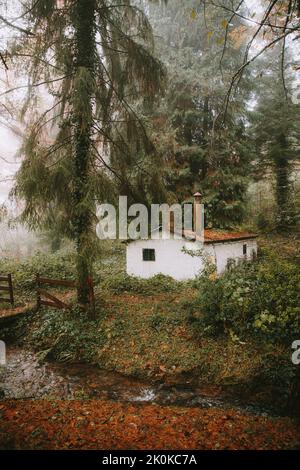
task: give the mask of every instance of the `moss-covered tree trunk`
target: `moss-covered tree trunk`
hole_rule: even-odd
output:
[[[75,54],[74,58],[75,76],[75,90],[73,100],[74,151],[73,168],[73,197],[72,222],[77,251],[78,301],[79,303],[88,304],[88,278],[91,274],[92,268],[91,264],[92,256],[89,245],[90,236],[92,228],[91,206],[92,202],[90,197],[89,180],[91,172],[91,133],[93,121],[93,101],[95,68],[96,46],[95,11],[97,0],[75,0],[73,10],[73,20],[75,39]]]

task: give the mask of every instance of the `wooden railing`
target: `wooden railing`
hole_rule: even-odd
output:
[[[78,284],[74,281],[62,280],[46,278],[42,277],[38,274],[36,278],[37,292],[37,310],[42,306],[47,306],[54,307],[60,309],[70,309],[73,307],[71,305],[60,299],[52,293],[48,292],[44,286],[60,287],[64,287],[77,288]],[[89,300],[90,312],[93,318],[95,315],[95,305],[94,286],[93,281],[90,277],[88,280]]]
[[[48,292],[47,286],[56,287],[62,287],[77,288],[78,284],[74,281],[62,280],[41,277],[38,273],[36,279],[36,288],[37,310],[39,310],[41,306],[47,306],[62,309],[71,309],[72,305],[59,298],[56,293]],[[13,308],[14,304],[14,292],[13,288],[12,275],[9,274],[5,276],[1,275],[0,278],[0,303],[5,302],[10,303]],[[95,318],[95,305],[94,284],[92,278],[88,278],[88,291],[89,303],[88,307],[91,317]],[[8,296],[2,296],[2,292],[6,292]]]
[[[0,276],[0,283],[7,283],[7,285],[0,285],[0,293],[3,291],[8,293],[9,297],[4,297],[0,296],[0,302],[7,302],[11,304],[13,307],[14,303],[14,296],[13,289],[12,276],[13,275],[9,274],[5,276]]]

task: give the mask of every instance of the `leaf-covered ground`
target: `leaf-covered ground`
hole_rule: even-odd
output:
[[[2,339],[13,342],[17,339],[21,346],[27,347],[38,353],[40,358],[47,361],[96,364],[102,369],[153,381],[164,381],[168,383],[195,379],[197,383],[201,380],[201,386],[212,387],[243,399],[244,402],[258,402],[267,407],[274,405],[278,410],[289,398],[287,393],[291,388],[288,375],[284,372],[294,367],[291,362],[291,350],[290,345],[285,346],[260,342],[251,336],[244,342],[234,340],[227,336],[212,337],[205,335],[198,321],[202,314],[191,305],[198,294],[197,285],[190,283],[177,283],[171,279],[159,276],[150,280],[128,278],[124,272],[122,262],[118,256],[119,264],[114,258],[110,264],[101,263],[103,278],[96,287],[96,321],[90,321],[87,315],[75,308],[71,311],[65,311],[45,308],[35,315],[26,315],[14,324],[2,329]],[[50,262],[46,275],[60,277],[58,271],[61,267],[61,260],[59,256],[45,262],[45,266]],[[70,301],[70,297],[76,293],[62,291],[56,294],[61,298]],[[31,273],[35,268],[36,260],[32,259],[26,269]],[[23,268],[16,272],[23,281]],[[282,370],[278,368],[278,357],[282,363]],[[71,278],[71,274],[65,273],[65,278]],[[20,290],[23,284],[20,280]]]
[[[26,316],[13,325],[2,329],[3,339],[18,342],[31,348],[45,360],[94,363],[103,369],[117,371],[130,376],[136,376],[155,381],[176,382],[177,378],[191,379],[200,377],[203,385],[212,389],[233,388],[238,395],[242,392],[248,400],[270,405],[285,401],[285,392],[290,390],[290,378],[283,373],[291,367],[291,348],[273,344],[263,344],[250,337],[244,343],[225,336],[216,338],[203,335],[196,321],[202,312],[191,311],[191,300],[197,296],[197,286],[192,283],[177,283],[170,279],[159,277],[149,281],[132,279],[125,275],[123,257],[109,252],[105,261],[97,263],[99,278],[96,282],[97,318],[92,322],[78,311],[58,311],[45,308],[35,315]],[[299,446],[300,439],[299,432],[291,419],[255,416],[234,410],[162,407],[155,405],[128,405],[97,400],[67,401],[8,400],[0,403],[0,447],[22,449],[250,449],[291,449]],[[0,261],[0,272],[13,272],[16,287],[17,307],[33,300],[35,295],[34,274],[38,268],[45,276],[72,279],[74,266],[71,257],[53,256],[32,258],[21,265]],[[282,358],[284,368],[278,369],[276,356]],[[59,297],[73,293],[59,292]]]
[[[293,449],[299,447],[300,432],[289,418],[271,418],[246,414],[232,410],[162,407],[155,405],[129,405],[97,400],[79,401],[20,400],[0,402],[0,449],[156,449],[233,449]]]

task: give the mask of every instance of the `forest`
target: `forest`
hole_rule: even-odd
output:
[[[300,450],[300,0],[21,0],[0,1],[0,450],[175,450]],[[191,239],[183,241],[180,253],[175,240],[145,241],[140,229],[140,240],[99,239],[99,205],[118,207],[120,196],[126,196],[130,210],[125,220],[118,216],[114,226],[127,228],[140,205],[151,212],[154,205],[189,206],[194,210],[200,200],[205,212],[202,249],[191,253]],[[196,266],[201,257],[201,267],[191,277],[187,266]],[[194,246],[198,243],[193,221]]]

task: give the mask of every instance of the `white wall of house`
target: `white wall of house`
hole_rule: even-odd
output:
[[[225,271],[229,260],[233,259],[237,261],[245,259],[250,260],[253,258],[253,252],[257,255],[257,243],[256,239],[248,239],[246,240],[241,240],[232,242],[209,244],[205,244],[205,251],[214,257],[217,268],[217,273],[220,274]],[[245,256],[243,246],[246,245],[247,247],[247,253]]]
[[[163,240],[165,239],[153,240],[143,240],[131,241],[127,246],[127,274],[143,278],[150,278],[158,274],[168,275],[177,280],[193,279],[202,271],[204,263],[203,258],[196,256],[194,257],[189,254],[182,251],[184,248],[190,251],[194,250],[196,251],[202,248],[205,253],[216,263],[218,274],[222,273],[225,269],[229,259],[244,259],[243,249],[243,245],[247,244],[247,259],[251,259],[253,255],[253,251],[257,252],[257,244],[256,240],[250,240],[211,244],[205,244],[204,246],[196,242],[189,241],[185,239],[181,240]],[[143,261],[143,249],[150,249],[155,250],[155,261]]]
[[[196,277],[203,267],[203,262],[201,258],[197,257],[193,257],[181,251],[185,247],[188,249],[197,249],[197,245],[193,242],[189,243],[185,240],[172,240],[140,240],[130,242],[127,247],[127,273],[138,277],[149,278],[157,274],[161,274],[168,275],[178,280],[190,279]],[[155,261],[143,261],[143,249],[155,249]]]

